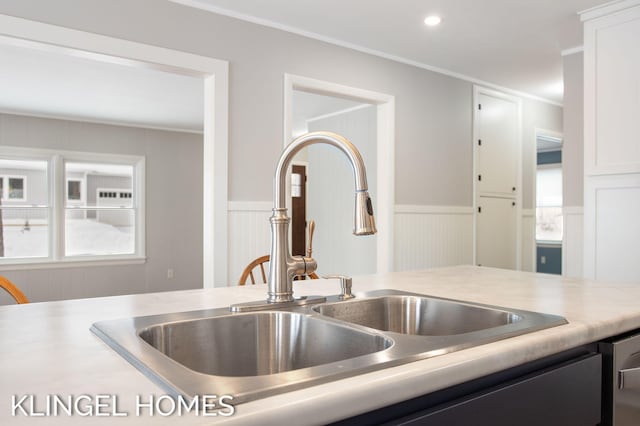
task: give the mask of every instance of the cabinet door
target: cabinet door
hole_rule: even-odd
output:
[[[640,174],[589,177],[585,178],[585,263],[584,267],[585,277],[598,280],[604,280],[628,282],[638,282],[640,278],[640,266],[638,252],[638,243],[640,235]]]
[[[584,135],[585,171],[587,175],[619,173],[640,173],[640,145],[638,141],[640,134],[640,58],[640,5],[585,22],[585,131]]]
[[[478,201],[478,211],[476,215],[476,261],[478,265],[508,269],[516,269],[517,250],[516,217],[517,211],[514,199],[479,196]]]
[[[477,189],[478,194],[514,194],[517,189],[520,151],[519,124],[519,105],[514,101],[484,93],[478,93],[479,108],[476,115],[478,140],[477,153],[478,176]]]
[[[489,426],[582,426],[599,424],[601,420],[601,388],[602,358],[600,354],[594,354],[578,360],[506,383],[413,415],[387,423],[395,425],[432,425],[463,426],[468,425]]]

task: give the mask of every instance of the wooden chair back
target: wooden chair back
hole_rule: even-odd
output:
[[[29,303],[29,301],[22,291],[9,280],[1,275],[0,278],[0,287],[7,291],[16,301],[19,304],[24,304]]]
[[[247,265],[242,274],[238,283],[241,286],[247,284],[247,281],[250,277],[251,284],[254,285],[256,284],[256,276],[259,272],[258,278],[262,279],[259,283],[267,284],[267,268],[266,264],[270,261],[270,255],[265,255],[260,257],[259,257]],[[307,276],[312,279],[317,279],[319,278],[316,273],[311,273]],[[296,277],[296,279],[305,279],[305,277]]]

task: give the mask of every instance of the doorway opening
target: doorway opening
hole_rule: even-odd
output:
[[[310,248],[317,263],[320,274],[334,274],[357,275],[376,273],[376,236],[358,237],[352,235],[353,225],[353,181],[351,168],[345,158],[333,147],[322,143],[305,148],[298,156],[300,163],[293,165],[291,200],[292,206],[292,254],[306,254]],[[377,200],[376,121],[375,105],[295,90],[293,95],[294,131],[293,137],[312,131],[330,131],[344,136],[357,147],[366,163],[369,193],[373,200]],[[313,248],[307,241],[307,219],[315,224],[316,233],[313,239]]]
[[[561,134],[554,132],[542,130],[536,130],[536,175],[535,192],[536,196],[535,233],[536,272],[555,274],[562,274],[563,207],[562,177],[562,147],[563,139]]]
[[[195,77],[202,80],[202,100],[204,104],[203,127],[203,279],[204,287],[227,285],[227,163],[228,107],[228,62],[216,59],[134,42],[4,15],[0,15],[0,43],[11,46],[28,48],[46,52],[120,65],[137,69],[152,69],[171,74]],[[87,83],[98,86],[100,81]]]
[[[295,137],[307,131],[324,130],[333,131],[351,139],[363,155],[367,167],[370,191],[375,185],[374,209],[379,233],[374,237],[356,238],[351,235],[353,202],[353,179],[347,162],[334,148],[320,144],[308,147],[295,164],[306,165],[309,179],[306,183],[307,197],[307,207],[306,221],[315,220],[317,232],[313,239],[314,244],[313,253],[318,258],[318,270],[322,273],[338,273],[349,274],[387,272],[392,270],[393,251],[394,127],[394,100],[392,96],[294,75],[285,75],[285,109],[284,140],[285,146]],[[334,212],[341,215],[340,223],[350,221],[349,230],[336,229],[338,222],[331,218]],[[308,114],[305,120],[295,119],[304,108],[316,109],[316,114]],[[348,200],[336,199],[337,190],[347,196]],[[325,257],[324,264],[321,258],[324,252]],[[353,239],[347,244],[344,239]],[[324,218],[321,224],[318,217]],[[324,111],[319,110],[324,104]]]

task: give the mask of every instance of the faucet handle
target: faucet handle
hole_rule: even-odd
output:
[[[328,279],[339,279],[341,287],[341,293],[339,297],[340,300],[346,300],[351,299],[356,297],[352,292],[352,278],[348,276],[342,275],[336,274],[338,275],[331,275],[323,276],[323,278]]]

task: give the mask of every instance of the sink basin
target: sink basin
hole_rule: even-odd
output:
[[[221,376],[256,376],[274,374],[331,363],[380,351],[391,346],[391,341],[380,336],[298,313],[284,312],[260,312],[248,314],[215,317],[165,323],[152,326],[141,331],[139,335],[146,342],[169,358],[190,369],[200,373]]]
[[[203,310],[98,322],[92,325],[91,330],[128,361],[167,391],[170,395],[192,397],[215,394],[233,396],[232,404],[236,404],[274,394],[369,371],[388,360],[386,353],[393,348],[394,340],[374,330],[324,318],[305,309],[298,312],[284,311],[265,311],[233,314],[226,309]]]
[[[232,313],[227,309],[211,309],[98,322],[92,325],[91,330],[122,356],[171,395],[192,398],[204,395],[231,395],[233,405],[272,395],[452,352],[566,323],[562,317],[520,310],[457,301],[393,290],[380,290],[358,294],[354,300],[339,301],[337,296],[327,297],[327,302],[314,307],[303,306],[246,313]]]
[[[344,321],[380,330],[411,335],[434,336],[455,335],[488,329],[521,321],[522,317],[512,312],[498,309],[482,307],[458,302],[427,297],[400,295],[391,295],[322,305],[313,308],[320,314]]]

